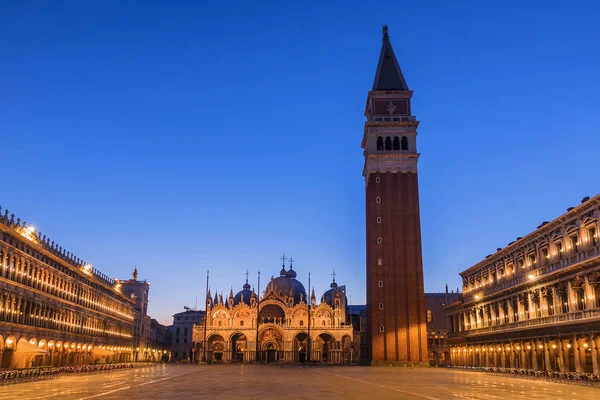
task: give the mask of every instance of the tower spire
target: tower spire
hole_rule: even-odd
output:
[[[382,45],[372,90],[374,91],[393,90],[409,90],[389,39],[387,24],[382,26]]]

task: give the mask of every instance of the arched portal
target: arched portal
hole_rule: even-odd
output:
[[[325,363],[332,361],[331,355],[337,350],[336,345],[335,339],[330,334],[326,333],[321,333],[318,337],[317,342],[319,349],[319,360]]]
[[[308,340],[308,335],[303,332],[297,334],[294,338],[293,345],[293,362],[299,362],[303,363],[307,360]]]
[[[245,354],[247,347],[247,337],[241,333],[237,333],[231,336],[231,347],[232,355],[231,362],[244,362]]]
[[[264,360],[269,363],[273,362],[278,361],[278,352],[279,348],[277,342],[273,341],[270,341],[263,344],[263,360]]]
[[[212,335],[208,340],[208,346],[209,356],[207,359],[213,362],[223,362],[223,354],[225,350],[225,341],[222,336],[218,335]]]

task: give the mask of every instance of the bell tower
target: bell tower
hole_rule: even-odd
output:
[[[372,89],[368,94],[365,112],[366,119],[362,144],[365,160],[363,172],[366,186],[367,330],[368,359],[373,363],[382,362],[426,362],[428,358],[425,313],[417,164],[419,156],[417,152],[417,128],[420,122],[412,115],[411,102],[413,91],[409,90],[389,40],[388,29],[384,24],[381,52]]]

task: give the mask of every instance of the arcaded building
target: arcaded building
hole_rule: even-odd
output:
[[[120,284],[92,267],[48,238],[33,227],[5,211],[0,217],[0,368],[18,368],[36,366],[69,366],[108,361],[127,361],[131,359],[135,300],[123,292]]]
[[[599,236],[600,194],[590,199],[586,196],[578,206],[569,208],[566,213],[551,221],[544,221],[532,232],[516,240],[460,274],[463,280],[464,299],[448,306],[449,319],[452,329],[450,339],[452,365],[508,367],[541,370],[598,373],[600,337],[600,243]]]
[[[261,296],[252,289],[247,279],[241,290],[234,294],[232,289],[227,297],[215,294],[213,299],[209,292],[206,322],[194,327],[193,333],[196,357],[196,361],[219,362],[283,362],[288,363],[308,361],[327,363],[351,363],[357,360],[359,349],[354,348],[353,339],[354,333],[348,310],[348,305],[344,287],[337,284],[334,279],[329,288],[317,301],[314,290],[309,298],[303,284],[298,280],[292,265],[287,270],[284,264],[277,277],[272,276]]]
[[[366,253],[367,333],[368,353],[364,358],[373,363],[424,363],[428,361],[422,257],[418,180],[417,128],[420,123],[412,113],[411,100],[413,91],[408,88],[389,39],[387,27],[384,25],[382,46],[372,89],[368,94],[365,112],[366,119],[362,143],[365,160],[363,172],[366,192]]]

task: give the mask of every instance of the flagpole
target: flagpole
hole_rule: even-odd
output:
[[[255,361],[258,362],[260,361],[259,352],[259,325],[260,303],[260,271],[258,271],[258,284],[257,303],[256,324],[256,336],[255,357]]]
[[[208,302],[208,298],[209,276],[209,271],[207,270],[206,288],[205,299],[205,310],[204,325],[204,329],[203,350],[203,356],[202,361],[206,363],[206,344],[207,324]]]
[[[312,300],[310,296],[311,296],[311,280],[310,271],[309,273],[309,292],[307,296],[309,298],[308,303],[308,327],[307,348],[307,360],[309,364],[311,360],[311,339],[310,335],[311,317],[311,302]]]

